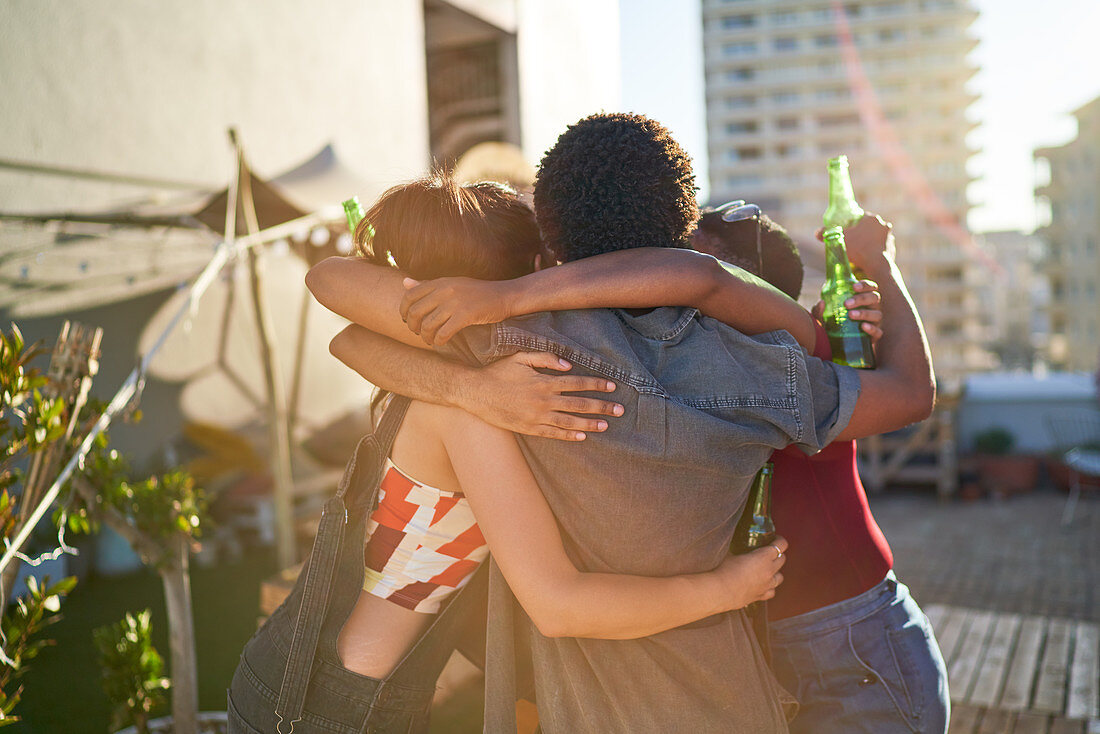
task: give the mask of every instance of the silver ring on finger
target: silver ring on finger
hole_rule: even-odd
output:
[[[777,545],[773,544],[771,544],[771,548],[772,546],[777,552],[777,560],[778,560],[783,557],[783,552]]]

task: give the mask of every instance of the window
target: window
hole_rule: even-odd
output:
[[[820,115],[817,119],[817,124],[819,128],[830,128],[854,125],[859,124],[859,115],[854,113],[849,114],[829,115]]]
[[[798,42],[796,38],[792,37],[778,37],[773,40],[773,47],[776,52],[789,52],[797,50],[798,46]]]
[[[798,129],[800,125],[799,123],[799,119],[794,117],[788,118],[778,118],[776,121],[776,125],[777,129],[786,131]]]
[[[758,125],[756,121],[752,120],[730,122],[726,126],[726,132],[729,134],[734,134],[755,133],[758,129]]]
[[[751,68],[743,67],[726,72],[725,76],[727,81],[744,81],[753,79],[755,75],[755,70]]]
[[[815,93],[815,98],[820,101],[835,101],[850,98],[850,93],[847,87],[825,87],[818,89]]]
[[[731,152],[735,155],[736,160],[746,161],[751,160],[760,160],[763,156],[763,150],[759,147],[740,147]]]
[[[743,175],[731,176],[726,179],[726,183],[729,188],[733,190],[739,190],[743,188],[761,185],[763,181],[761,176],[754,174],[749,175]]]
[[[777,147],[777,152],[780,158],[791,158],[801,156],[801,147],[797,144],[784,144]]]
[[[838,38],[836,34],[824,34],[815,36],[814,43],[816,47],[821,48],[835,47],[838,43]]]
[[[756,42],[750,41],[728,43],[723,45],[723,54],[727,56],[738,56],[753,55],[757,53],[758,49]]]
[[[722,28],[728,30],[733,29],[748,28],[756,25],[756,16],[752,15],[737,15],[735,16],[728,16],[721,18],[721,24]]]
[[[884,43],[896,43],[904,40],[906,35],[904,29],[897,28],[880,29],[877,35],[879,42]]]
[[[832,7],[826,7],[824,8],[819,8],[812,11],[811,16],[815,22],[824,23],[831,23],[833,19]]]
[[[773,24],[780,26],[797,24],[799,17],[799,13],[796,11],[780,11],[778,12],[774,12],[771,17]]]
[[[773,102],[777,105],[783,106],[797,104],[800,100],[800,94],[792,91],[786,91],[782,92],[779,92],[773,95]]]
[[[725,105],[727,109],[737,109],[755,106],[757,103],[757,97],[750,95],[739,95],[725,98]]]

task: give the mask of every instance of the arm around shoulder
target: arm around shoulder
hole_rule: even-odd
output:
[[[428,347],[407,329],[398,310],[404,293],[403,274],[395,268],[375,264],[359,257],[330,257],[313,266],[306,274],[305,281],[307,287],[320,304],[337,314],[372,331],[412,346],[423,348]]]

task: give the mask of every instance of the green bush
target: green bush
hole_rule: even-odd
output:
[[[974,445],[977,452],[985,454],[1004,455],[1010,453],[1015,443],[1015,436],[1006,429],[999,427],[994,427],[977,434],[974,438]]]
[[[135,616],[128,612],[122,621],[93,630],[93,639],[98,650],[103,679],[103,688],[112,705],[112,731],[132,725],[142,734],[148,734],[148,721],[153,710],[163,705],[170,682],[163,674],[164,666],[163,660],[152,643],[151,611],[147,609]]]

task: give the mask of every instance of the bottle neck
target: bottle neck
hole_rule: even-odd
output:
[[[826,232],[824,236],[826,259],[826,275],[828,281],[841,282],[855,280],[847,254],[845,242],[842,234],[838,228]]]
[[[357,226],[365,215],[361,205],[357,197],[343,202],[343,206],[349,229],[354,233]]]
[[[772,473],[761,470],[757,475],[754,481],[751,497],[751,514],[755,516],[765,516],[770,515],[770,500]]]
[[[865,213],[856,201],[847,164],[832,164],[828,167],[829,183],[829,190],[828,203],[824,219],[826,228],[834,226],[847,227],[857,220]]]

